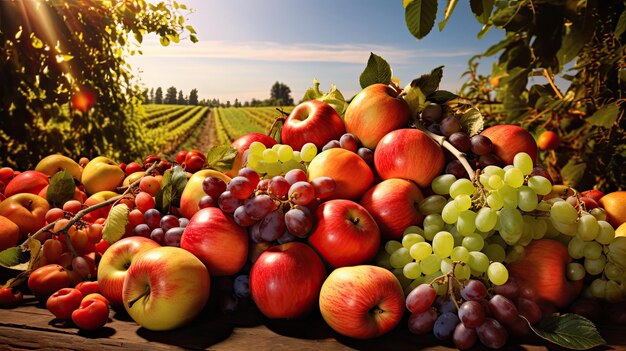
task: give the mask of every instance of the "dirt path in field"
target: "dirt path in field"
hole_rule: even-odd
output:
[[[215,123],[214,119],[213,110],[211,109],[207,118],[205,122],[201,128],[203,129],[200,133],[198,138],[193,148],[200,150],[205,153],[213,146],[217,145],[217,138],[215,129],[214,125]]]

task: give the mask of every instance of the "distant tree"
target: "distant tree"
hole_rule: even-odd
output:
[[[283,83],[276,82],[271,89],[270,100],[274,100],[272,104],[279,105],[293,105],[293,100],[291,96],[291,91],[289,87]]]
[[[187,102],[186,101],[185,96],[184,98],[183,93],[181,89],[178,93],[177,104],[180,105],[186,105]]]
[[[148,89],[147,88],[142,91],[142,95],[144,103],[149,103]]]
[[[154,104],[155,102],[155,93],[154,88],[152,88],[150,89],[149,98],[149,102],[150,104]]]
[[[177,90],[176,88],[172,86],[167,90],[164,102],[166,104],[176,104],[177,102]]]
[[[236,98],[234,102],[234,107],[241,107],[242,105],[240,101]]]
[[[230,100],[227,100],[225,107],[231,107],[231,103]]]
[[[189,105],[198,105],[198,90],[194,88],[190,92],[188,102]]]
[[[156,104],[163,104],[163,91],[161,87],[158,87],[156,90],[154,100],[153,102]]]
[[[251,104],[247,101],[245,101],[243,105],[245,107],[249,107],[250,105]]]

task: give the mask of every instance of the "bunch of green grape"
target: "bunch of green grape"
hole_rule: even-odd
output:
[[[268,179],[279,175],[283,175],[293,169],[307,170],[307,166],[318,153],[317,147],[312,143],[308,143],[303,146],[300,151],[294,150],[290,145],[282,144],[277,144],[268,149],[262,142],[253,142],[244,153],[244,162],[245,166],[252,168],[261,176]]]

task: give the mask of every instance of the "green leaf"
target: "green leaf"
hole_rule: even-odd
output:
[[[615,123],[620,113],[620,106],[615,102],[604,106],[598,110],[591,116],[587,120],[590,124],[601,127],[607,128],[611,128]]]
[[[593,323],[587,319],[579,315],[570,313],[557,316],[549,316],[543,319],[538,325],[534,326],[529,324],[531,328],[536,334],[542,338],[565,348],[577,350],[586,350],[597,346],[606,345],[606,342],[599,333]]]
[[[407,103],[409,107],[411,112],[411,116],[416,117],[419,112],[423,110],[426,105],[426,96],[419,87],[413,87],[410,82],[403,90],[404,94],[403,93],[402,97]]]
[[[489,31],[493,26],[490,24],[485,24],[481,29],[477,35],[477,39],[482,39],[484,35],[488,33]]]
[[[595,31],[595,21],[591,17],[592,10],[585,8],[585,16],[581,20],[577,21],[571,25],[565,27],[561,42],[561,44],[556,56],[561,66],[565,65],[578,56],[578,54],[589,41],[594,37]]]
[[[143,36],[141,32],[137,31],[138,32],[134,32],[134,36],[137,42],[141,44],[143,40]]]
[[[487,24],[491,15],[493,8],[495,0],[470,0],[470,6],[472,11],[479,23],[483,24]]]
[[[405,7],[405,20],[408,28],[411,34],[418,39],[422,39],[424,37],[431,31],[435,21],[437,13],[437,0],[414,0]]]
[[[197,33],[193,26],[189,25],[185,26],[185,28],[192,34],[197,34]]]
[[[586,164],[575,160],[574,159],[570,159],[565,166],[561,169],[560,173],[563,180],[563,184],[572,187],[576,187],[583,177],[586,169]]]
[[[220,171],[226,171],[231,169],[236,157],[238,153],[236,149],[230,146],[226,145],[220,146],[215,146],[211,148],[208,152],[206,156],[207,162],[207,166],[212,169]]]
[[[0,252],[0,266],[12,269],[17,266],[28,262],[30,258],[30,255],[28,251],[23,250],[19,247],[12,247],[4,250]]]
[[[312,88],[307,89],[303,97],[302,101],[317,100],[323,101],[331,105],[340,116],[343,116],[348,105],[342,93],[338,90],[334,84],[331,84],[331,91],[326,94],[319,89],[320,82],[316,79],[314,79],[313,86]]]
[[[170,43],[170,42],[169,38],[165,37],[160,37],[160,41],[161,45],[165,47],[169,45]]]
[[[62,170],[53,175],[50,181],[46,194],[46,198],[49,203],[54,206],[61,206],[67,201],[73,198],[76,186],[75,185],[74,179],[70,173],[66,170]]]
[[[418,78],[413,80],[410,84],[413,87],[419,87],[423,93],[427,96],[437,91],[443,75],[443,66],[439,66],[434,69],[428,74],[423,75]]]
[[[123,204],[118,204],[112,207],[108,215],[103,228],[102,238],[111,245],[121,239],[124,234],[126,230],[126,226],[129,222],[128,215],[130,211],[129,207],[125,204],[121,203]]]
[[[520,7],[525,6],[523,3],[517,3],[519,4],[504,7],[497,10],[494,14],[491,20],[493,24],[497,27],[505,27],[515,16],[519,10]]]
[[[361,74],[359,79],[361,88],[365,88],[370,85],[378,83],[387,84],[391,83],[392,72],[391,68],[387,61],[381,57],[373,53],[371,53],[366,67]]]
[[[451,92],[443,90],[438,90],[426,96],[426,101],[427,101],[442,105],[451,100],[459,97],[455,94]]]
[[[313,100],[320,98],[324,95],[324,92],[319,89],[320,83],[316,78],[314,78],[313,85],[313,87],[307,89],[302,99],[302,101],[306,101]]]
[[[463,113],[460,119],[460,124],[461,122],[462,127],[467,133],[471,137],[481,132],[484,126],[484,119],[480,111],[476,107],[472,107]]]
[[[455,8],[457,3],[457,0],[448,0],[446,7],[444,11],[444,18],[443,20],[439,22],[438,26],[440,31],[442,31]]]
[[[512,36],[510,36],[493,45],[486,50],[482,55],[482,56],[489,57],[497,53],[506,48],[511,44],[517,40]]]
[[[172,206],[176,207],[180,207],[180,199],[184,189],[187,184],[187,178],[184,169],[177,165],[165,173],[163,177],[161,187],[155,197],[155,207],[162,213],[169,213]]]
[[[622,12],[620,16],[617,24],[615,30],[615,35],[618,39],[626,30],[626,10]]]

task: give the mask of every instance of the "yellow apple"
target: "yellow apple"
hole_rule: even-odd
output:
[[[0,202],[0,216],[4,216],[17,225],[20,230],[21,239],[25,239],[29,234],[33,234],[45,225],[45,216],[50,207],[48,202],[43,198],[35,194],[27,193],[20,193],[11,196]]]
[[[205,169],[196,172],[190,177],[181,196],[180,205],[180,210],[182,215],[187,218],[191,218],[199,209],[198,202],[205,194],[202,188],[202,184],[205,178],[211,176],[219,178],[228,183],[231,178],[224,174],[218,171]]]
[[[43,158],[36,166],[35,170],[46,174],[51,177],[58,172],[63,170],[67,170],[72,176],[72,177],[80,182],[81,180],[83,169],[79,164],[70,158],[63,155],[57,154],[53,154]]]
[[[122,186],[128,186],[138,180],[145,175],[145,172],[143,171],[137,171],[139,172],[134,172],[127,176],[126,177],[123,181],[122,184]]]
[[[85,167],[82,174],[82,182],[85,188],[86,193],[89,195],[105,190],[114,191],[117,187],[121,185],[126,176],[123,170],[112,160],[102,155],[91,160]]]

